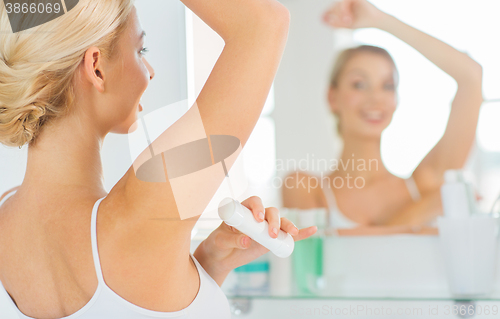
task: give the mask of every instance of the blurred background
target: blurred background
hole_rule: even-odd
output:
[[[321,23],[321,15],[332,4],[333,0],[281,0],[291,12],[292,18],[288,42],[280,68],[261,118],[244,150],[245,167],[250,185],[248,193],[260,195],[269,205],[279,206],[280,202],[277,179],[287,174],[286,162],[299,164],[300,160],[318,161],[337,158],[342,147],[327,105],[326,96],[328,77],[337,53],[345,48],[361,44],[373,44],[387,49],[394,59],[400,72],[399,105],[392,122],[382,136],[382,158],[388,169],[397,176],[408,177],[443,134],[456,88],[454,81],[415,50],[395,37],[379,29],[335,30]],[[474,173],[476,185],[483,198],[481,205],[487,208],[500,191],[500,79],[500,42],[498,36],[500,21],[495,16],[500,9],[500,2],[493,0],[478,0],[473,2],[462,0],[372,0],[373,4],[409,24],[467,53],[482,65],[484,75],[483,82],[485,102],[482,108],[478,126],[476,144],[466,167]],[[151,50],[147,58],[156,70],[156,75],[143,97],[146,113],[183,100],[193,101],[202,88],[224,45],[223,40],[201,20],[176,0],[137,0],[137,6],[143,27],[147,32],[146,46]],[[103,156],[106,188],[110,190],[131,164],[127,136],[110,134],[104,143]],[[0,194],[22,182],[26,162],[27,146],[21,150],[0,146]],[[319,173],[324,168],[319,166],[307,169]]]
[[[456,87],[453,80],[412,48],[392,35],[376,29],[346,30],[335,30],[323,24],[321,17],[324,11],[333,4],[333,0],[280,0],[288,8],[292,16],[288,43],[276,79],[261,117],[244,150],[245,169],[249,184],[246,196],[259,195],[266,206],[281,206],[279,181],[293,169],[300,169],[300,162],[315,163],[339,157],[343,143],[337,133],[326,99],[328,79],[336,55],[345,48],[362,44],[371,44],[385,48],[393,56],[400,74],[399,105],[392,122],[382,135],[382,160],[391,173],[403,178],[409,177],[418,164],[437,142],[444,133]],[[403,21],[465,52],[483,66],[484,101],[478,124],[476,142],[465,168],[473,173],[475,186],[482,199],[479,203],[481,210],[487,211],[500,192],[500,20],[500,0],[371,0],[376,6]],[[148,60],[155,69],[156,75],[142,99],[146,114],[163,107],[184,100],[193,102],[205,83],[224,45],[222,39],[201,20],[176,0],[137,0],[136,4],[143,28],[147,31],[146,45],[149,49]],[[277,298],[286,303],[277,308],[276,300],[265,297],[251,307],[250,299],[238,299],[236,295],[232,300],[233,314],[259,318],[271,316],[286,317],[310,318],[300,314],[302,310],[325,305],[313,298],[303,300],[302,308],[292,308],[298,301]],[[102,153],[106,187],[108,192],[132,164],[127,136],[111,134],[106,139]],[[19,149],[0,146],[0,194],[22,183],[26,163],[27,147]],[[445,283],[437,273],[413,277],[412,283],[433,282],[433,294],[429,294],[429,286],[422,285],[417,299],[412,301],[408,293],[402,307],[419,305],[426,308],[428,304],[422,304],[421,296],[439,299],[446,295],[437,284]],[[238,280],[265,280],[271,286],[268,261],[230,275],[224,289],[233,292]],[[400,251],[410,263],[416,255],[419,260],[435,258],[438,252],[404,240],[403,246],[392,246],[393,251]],[[193,249],[219,222],[203,223],[202,219],[193,232]],[[361,249],[371,249],[376,259],[381,248],[395,243],[373,238],[371,246],[361,243],[349,243]],[[308,165],[307,171],[321,173],[326,167]],[[357,292],[363,291],[362,281],[372,277],[358,277]],[[391,273],[381,277],[377,283],[387,285]],[[252,277],[250,273],[267,273],[268,278]],[[354,303],[341,299],[336,303],[346,307]],[[391,301],[374,298],[377,306]],[[364,296],[375,296],[374,290],[364,290]],[[280,267],[289,271],[290,264],[284,263]],[[352,264],[361,265],[363,261],[352,259]],[[402,293],[393,286],[391,293]],[[377,276],[376,266],[371,274]]]

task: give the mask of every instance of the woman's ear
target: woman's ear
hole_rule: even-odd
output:
[[[97,47],[90,47],[86,52],[84,58],[84,74],[85,78],[101,93],[105,92],[104,91],[104,73],[102,65],[102,60],[103,58],[100,51]]]
[[[338,112],[338,106],[336,102],[336,97],[337,91],[334,87],[330,86],[328,90],[328,101],[330,108],[331,111],[335,114],[339,113]]]

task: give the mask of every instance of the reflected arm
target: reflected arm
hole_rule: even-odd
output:
[[[433,189],[441,184],[444,171],[448,169],[457,169],[462,168],[466,161],[472,145],[474,141],[480,107],[483,101],[482,90],[482,67],[465,53],[459,51],[445,43],[398,20],[394,16],[387,15],[379,21],[378,28],[390,33],[409,44],[434,64],[453,78],[457,84],[457,90],[453,101],[449,118],[445,133],[437,144],[424,159],[414,172],[417,182],[421,182],[419,186],[423,186],[422,180],[432,181],[427,189]]]

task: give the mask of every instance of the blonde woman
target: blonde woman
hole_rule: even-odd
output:
[[[371,27],[378,28],[392,34],[413,47],[434,64],[452,77],[458,85],[445,133],[441,139],[416,168],[410,178],[406,180],[392,175],[382,163],[380,148],[381,134],[391,121],[397,105],[398,72],[391,56],[384,49],[372,46],[364,46],[348,49],[340,53],[331,75],[328,98],[331,110],[338,120],[338,130],[345,143],[339,162],[344,164],[355,159],[357,163],[366,163],[365,169],[347,165],[331,172],[322,180],[305,172],[296,172],[288,176],[288,187],[283,188],[284,206],[302,208],[325,207],[329,209],[330,224],[337,229],[337,233],[346,235],[404,233],[436,233],[431,223],[441,211],[440,195],[439,191],[445,170],[462,168],[473,144],[480,107],[482,103],[482,67],[467,55],[379,10],[366,0],[344,0],[335,4],[324,14],[324,21],[332,27],[353,29]],[[301,179],[311,180],[311,186],[298,183]]]
[[[132,166],[107,195],[103,187],[100,151],[103,140],[109,132],[127,133],[141,109],[140,98],[154,76],[154,71],[145,58],[144,35],[132,0],[81,0],[75,8],[61,17],[27,31],[11,34],[5,6],[0,3],[0,143],[15,147],[29,144],[27,168],[22,185],[4,195],[0,207],[0,296],[9,302],[21,318],[152,318],[178,316],[184,318],[230,318],[228,302],[219,287],[231,269],[249,262],[268,250],[223,223],[190,255],[190,232],[199,216],[181,220],[169,183],[149,183],[138,180]],[[278,66],[286,40],[289,20],[288,10],[274,0],[215,0],[208,2],[200,0],[184,0],[185,4],[225,39],[225,48],[197,100],[206,133],[236,136],[245,144],[260,114]],[[243,202],[259,221],[266,219],[270,225],[270,236],[276,237],[274,229],[283,229],[299,240],[314,233],[314,228],[299,230],[285,218],[280,221],[277,208],[264,208],[259,198],[253,197]],[[158,218],[170,220],[157,223]]]

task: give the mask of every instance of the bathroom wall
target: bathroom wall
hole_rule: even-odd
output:
[[[351,31],[342,31],[334,34],[330,28],[322,23],[321,18],[324,11],[332,4],[332,0],[316,0],[312,2],[305,0],[283,0],[282,2],[288,9],[292,17],[287,45],[275,81],[275,109],[272,116],[276,124],[276,153],[277,161],[294,161],[297,166],[302,163],[301,169],[311,171],[319,171],[313,164],[318,159],[328,159],[335,158],[341,149],[341,145],[334,128],[334,123],[329,113],[326,99],[328,78],[333,59],[337,51],[351,43],[352,35]],[[294,165],[290,162],[284,170],[278,170],[276,175],[281,176]]]

